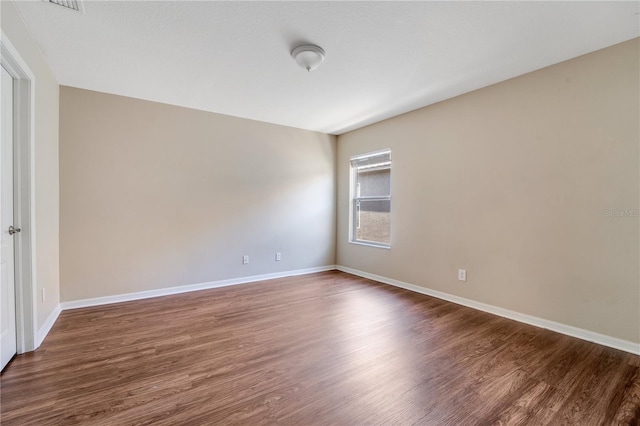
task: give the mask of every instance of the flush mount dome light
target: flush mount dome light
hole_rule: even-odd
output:
[[[308,45],[301,45],[293,49],[290,55],[295,59],[299,66],[305,69],[309,72],[314,70],[324,61],[325,55],[325,51],[317,45],[306,44]]]

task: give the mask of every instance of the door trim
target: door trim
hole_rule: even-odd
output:
[[[34,156],[35,134],[35,76],[4,32],[2,31],[0,41],[0,62],[14,79],[14,222],[16,227],[20,227],[22,231],[14,237],[15,251],[15,284],[16,308],[17,353],[22,353],[35,350],[39,345],[37,338],[37,319],[35,253],[36,230],[35,225],[35,161]]]

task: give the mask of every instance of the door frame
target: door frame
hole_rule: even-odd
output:
[[[16,311],[17,353],[23,353],[35,350],[37,346],[37,303],[35,259],[36,236],[35,223],[35,160],[34,156],[35,136],[35,76],[4,32],[2,30],[0,41],[0,63],[14,79],[14,224],[23,231],[14,235],[14,256]]]

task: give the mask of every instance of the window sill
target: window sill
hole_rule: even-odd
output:
[[[385,245],[360,241],[349,241],[350,244],[366,246],[384,249],[390,250],[392,246],[388,245]]]

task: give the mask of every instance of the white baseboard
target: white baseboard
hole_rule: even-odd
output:
[[[71,301],[61,303],[62,310],[66,310],[117,303],[137,300],[202,290],[249,283],[266,280],[333,270],[337,269],[335,265],[327,265],[325,266],[317,267],[251,276],[235,278],[189,285],[180,286],[123,294]]]
[[[56,307],[39,330],[37,336],[37,348],[42,343],[62,310],[74,309],[143,299],[242,284],[284,277],[309,274],[337,269],[344,272],[415,292],[430,296],[513,320],[606,346],[634,354],[640,355],[640,344],[549,320],[521,313],[431,289],[339,265],[329,265],[325,266],[223,280],[204,283],[109,296],[73,301],[63,302]]]
[[[37,332],[35,349],[37,349],[42,343],[52,328],[61,312],[61,305],[57,304],[54,309],[47,318],[41,328]]]
[[[475,309],[524,323],[588,341],[638,355],[640,355],[640,344],[590,331],[564,324],[513,311],[442,292],[422,287],[412,284],[389,278],[338,265],[337,264],[336,269],[350,274],[359,276],[383,283],[437,298]]]

